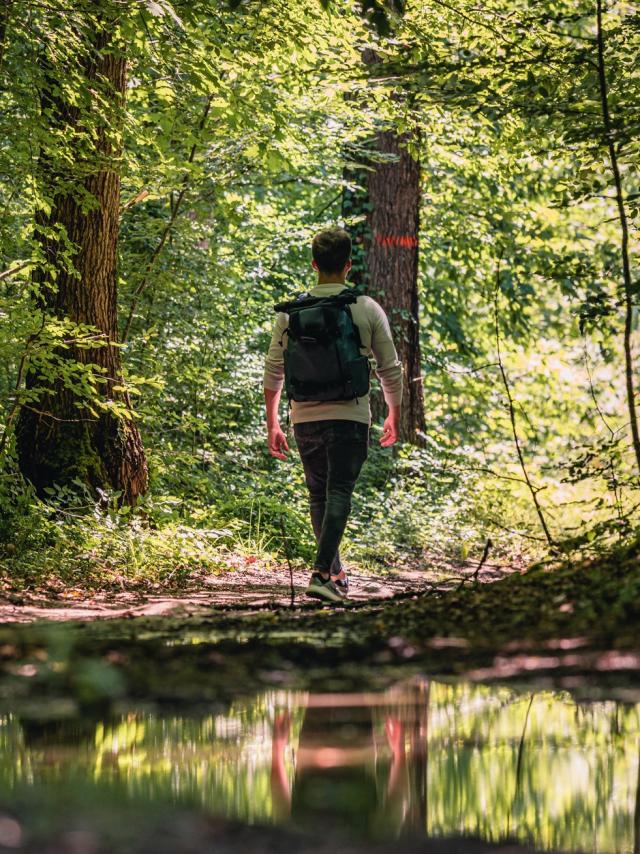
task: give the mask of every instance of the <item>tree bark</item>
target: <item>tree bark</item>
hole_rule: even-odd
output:
[[[420,166],[407,149],[408,135],[400,136],[391,130],[377,132],[373,149],[389,158],[381,162],[370,161],[369,168],[345,171],[345,179],[364,188],[359,191],[346,190],[343,199],[343,216],[358,215],[366,217],[352,232],[354,239],[354,267],[351,277],[354,284],[364,285],[370,295],[380,303],[389,317],[399,357],[404,368],[404,384],[401,423],[401,439],[421,445],[419,433],[425,431],[424,399],[423,395],[419,330],[418,269],[420,188]],[[372,409],[374,421],[383,416],[384,404],[380,396],[372,395]]]
[[[73,345],[63,353],[69,359],[98,367],[107,382],[100,386],[102,397],[129,405],[125,394],[115,389],[122,384],[120,349],[116,345],[118,338],[116,263],[119,222],[120,180],[116,162],[121,150],[121,126],[126,85],[126,57],[114,41],[114,27],[102,18],[87,47],[86,55],[81,56],[84,94],[92,93],[89,101],[78,104],[62,101],[61,86],[65,69],[44,55],[41,100],[43,121],[67,134],[75,166],[69,167],[63,158],[58,159],[55,148],[40,154],[39,177],[52,196],[51,213],[36,216],[36,231],[47,265],[33,274],[39,303],[45,314],[96,327],[102,335],[100,348],[83,349]],[[26,377],[26,388],[49,386],[35,405],[22,407],[16,427],[17,450],[21,470],[41,495],[47,487],[79,480],[95,489],[121,491],[121,502],[132,504],[147,488],[147,466],[140,435],[132,420],[101,409],[93,415],[83,401],[58,378],[52,382],[32,369]],[[109,102],[106,109],[96,105],[98,91]],[[72,245],[72,265],[64,256]],[[86,127],[96,129],[93,137],[84,131]],[[88,139],[93,139],[91,149],[87,149]],[[87,195],[94,203],[86,205]]]
[[[13,0],[0,0],[0,71],[2,70],[6,48],[7,29]]]

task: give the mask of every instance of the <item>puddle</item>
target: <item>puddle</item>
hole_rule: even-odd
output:
[[[491,844],[510,839],[542,851],[633,852],[640,850],[640,705],[608,701],[580,703],[564,692],[415,679],[376,693],[316,693],[274,689],[195,716],[159,712],[156,707],[125,707],[104,717],[60,717],[54,721],[8,714],[0,718],[0,850],[41,850],[42,839],[64,840],[51,851],[111,852],[144,850],[131,841],[135,823],[146,811],[167,821],[176,811],[246,824],[299,830],[321,839],[327,835],[360,845],[406,838],[417,840],[472,836]],[[129,818],[112,820],[123,809]],[[74,847],[62,842],[73,833]]]

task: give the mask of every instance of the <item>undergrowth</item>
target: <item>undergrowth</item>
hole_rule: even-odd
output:
[[[225,437],[220,446],[183,450],[161,447],[150,452],[151,490],[135,509],[118,506],[117,494],[94,497],[80,484],[54,491],[42,501],[22,479],[10,458],[0,478],[0,505],[6,509],[0,523],[0,571],[5,586],[17,589],[60,584],[89,589],[158,586],[177,588],[197,584],[203,576],[229,571],[243,561],[259,561],[264,570],[289,558],[296,565],[307,565],[313,560],[314,548],[302,469],[294,447],[284,465],[269,458],[260,430],[247,437]],[[502,493],[473,474],[457,472],[454,464],[444,470],[434,450],[402,446],[384,451],[373,442],[357,488],[343,549],[347,563],[376,573],[392,567],[426,565],[432,558],[458,560],[481,553],[487,534],[486,507],[498,512]],[[517,536],[506,534],[494,552],[505,559],[522,549]],[[509,506],[508,512],[514,526],[527,528],[526,509]]]

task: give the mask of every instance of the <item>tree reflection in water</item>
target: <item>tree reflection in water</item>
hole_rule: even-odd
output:
[[[338,832],[361,838],[394,838],[402,834],[440,837],[470,833],[490,841],[513,838],[547,850],[634,852],[640,851],[639,706],[614,702],[576,703],[569,694],[548,691],[520,692],[508,687],[447,683],[417,679],[381,693],[339,695],[270,690],[249,700],[237,700],[227,711],[190,717],[130,709],[103,720],[34,721],[10,715],[0,718],[0,796],[7,809],[20,792],[37,790],[39,810],[54,802],[61,789],[100,803],[106,792],[122,802],[196,805],[211,813],[254,823],[288,823],[318,832]]]

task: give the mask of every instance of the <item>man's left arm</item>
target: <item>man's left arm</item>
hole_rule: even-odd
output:
[[[371,299],[368,304],[371,315],[372,336],[371,341],[371,348],[376,361],[376,374],[381,382],[384,398],[388,408],[388,413],[383,426],[383,434],[380,440],[381,447],[388,447],[399,440],[401,407],[403,392],[403,369],[395,348],[388,319],[381,306]]]

